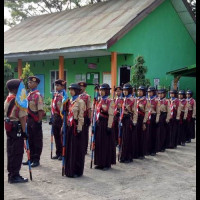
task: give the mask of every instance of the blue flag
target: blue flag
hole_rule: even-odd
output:
[[[63,109],[64,103],[65,105],[68,99],[68,97],[66,91],[64,89],[62,90],[63,96],[62,103],[60,111],[61,116],[63,117],[64,112]]]
[[[27,110],[28,106],[27,93],[26,88],[25,90],[25,86],[23,82],[24,81],[21,81],[16,95],[16,99],[15,102],[18,107],[22,110]]]

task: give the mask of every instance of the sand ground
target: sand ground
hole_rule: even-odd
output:
[[[7,162],[6,147],[6,135],[4,139],[4,196],[5,200],[23,200],[27,199],[34,200],[73,200],[77,199],[90,200],[102,200],[106,199],[117,200],[179,200],[196,200],[196,140],[192,140],[192,143],[186,144],[185,147],[180,146],[176,149],[167,150],[163,153],[158,153],[156,157],[147,156],[145,160],[134,160],[133,163],[127,164],[118,163],[108,171],[103,171],[92,169],[90,169],[90,152],[85,158],[85,165],[84,174],[82,177],[73,179],[61,176],[61,161],[50,159],[50,127],[47,123],[43,123],[43,153],[42,151],[40,166],[32,169],[33,181],[23,184],[8,184],[7,179],[7,171],[6,166]],[[29,178],[28,166],[22,166],[21,171],[21,175]],[[24,154],[24,160],[26,160],[26,154]]]

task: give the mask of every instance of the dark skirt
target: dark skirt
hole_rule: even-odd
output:
[[[99,120],[97,122],[95,137],[95,142],[94,161],[94,165],[96,165],[102,167],[111,167],[112,164],[116,164],[116,155],[115,138],[114,131],[111,132],[111,134],[107,134],[108,118],[100,117],[99,116]]]
[[[118,160],[123,161],[132,161],[134,154],[135,143],[136,131],[132,124],[132,120],[130,116],[124,116],[122,120],[122,124],[123,124],[121,131],[122,131],[121,143],[121,147],[119,155],[120,159]]]
[[[146,140],[145,142],[146,138],[146,131],[147,130],[143,131],[143,124],[144,116],[143,116],[139,114],[138,116],[137,129],[137,133],[136,142],[137,142],[136,146],[138,147],[137,152],[136,151],[134,158],[137,154],[138,157],[144,157],[145,155],[145,146]]]
[[[166,149],[166,140],[167,136],[166,138],[168,131],[168,124],[166,122],[167,113],[162,112],[160,115],[159,123],[157,124],[156,139],[156,150],[157,152],[162,151]]]
[[[114,118],[113,124],[113,128],[115,137],[115,141],[116,145],[118,144],[119,130],[119,115],[116,115]]]
[[[187,123],[186,120],[183,120],[184,112],[181,112],[180,121],[179,119],[178,128],[178,145],[185,144],[186,140]]]
[[[170,118],[169,127],[169,131],[167,135],[167,148],[176,148],[178,143],[178,121],[176,120],[176,116],[174,117],[171,119]]]
[[[85,148],[84,146],[85,150],[85,154],[87,154],[88,143],[89,137],[89,127],[87,123],[84,123],[82,133],[83,131],[84,138]],[[84,120],[84,122],[87,122],[88,121],[88,117],[85,117]]]
[[[150,121],[148,122],[147,123],[146,128],[147,126],[146,133],[146,145],[145,143],[146,151],[146,155],[153,154],[151,153],[156,153],[156,114],[152,114],[151,117]]]
[[[186,134],[187,132],[186,137],[186,141],[188,141],[192,139],[195,139],[195,119],[189,119],[191,120],[187,120],[186,123],[186,130],[187,128]]]
[[[74,135],[74,125],[71,127],[67,127],[66,141],[66,145],[65,164],[65,172],[66,176],[71,177],[72,177],[75,175],[81,176],[82,175],[84,170],[85,154],[85,149],[84,136],[83,132],[81,132],[76,135]]]

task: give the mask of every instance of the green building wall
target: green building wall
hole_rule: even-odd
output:
[[[150,79],[152,86],[154,78],[160,78],[160,85],[164,85],[168,87],[173,79],[173,76],[166,76],[166,72],[192,65],[196,63],[196,45],[175,10],[170,0],[167,0],[157,8],[151,13],[142,21],[137,25],[130,31],[121,39],[109,49],[110,52],[114,51],[126,53],[130,53],[134,54],[134,59],[139,55],[143,55],[146,62],[145,64],[148,68],[147,77]],[[196,97],[196,78],[188,78],[182,77],[180,80],[180,89],[185,89],[189,88],[193,90]]]

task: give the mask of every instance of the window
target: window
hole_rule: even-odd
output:
[[[55,80],[57,80],[59,77],[59,71],[57,70],[53,70],[55,71],[50,71],[50,92],[54,92],[55,90],[54,84]],[[64,80],[66,80],[66,71],[64,71]]]
[[[109,72],[103,72],[103,83],[105,83],[109,84],[110,88],[111,86],[111,73]]]

